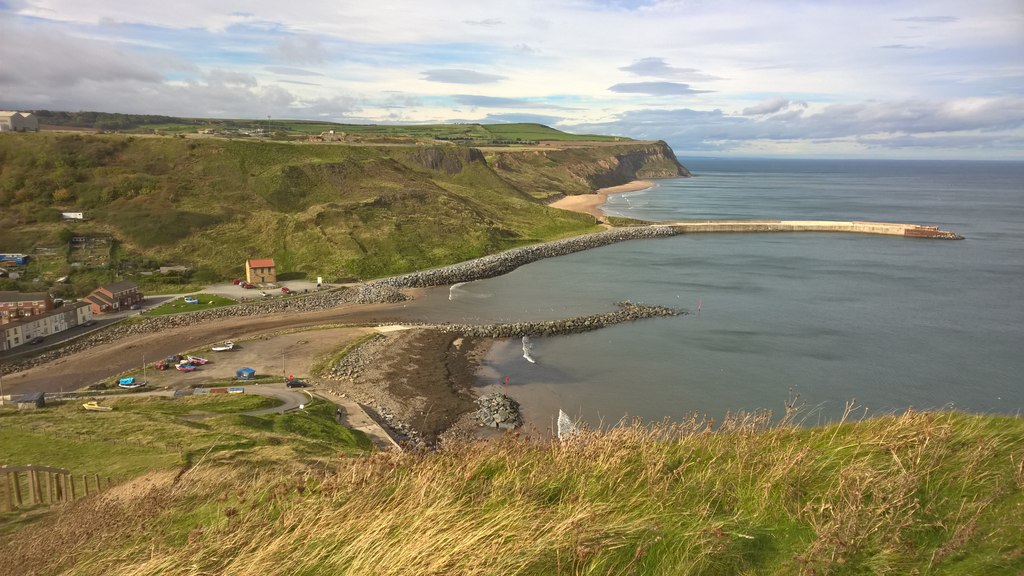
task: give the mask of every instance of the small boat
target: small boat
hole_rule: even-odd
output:
[[[190,364],[180,364],[176,366],[177,370],[185,372],[190,372],[196,370],[197,366]]]
[[[187,357],[187,361],[191,364],[199,366],[204,365],[209,361],[204,358],[196,356],[191,356],[191,355]]]
[[[105,406],[99,405],[97,401],[91,401],[82,404],[83,408],[88,411],[103,412],[109,412],[113,410],[113,407],[109,406]]]
[[[239,394],[244,393],[244,387],[230,387],[227,389],[227,393],[232,394]]]
[[[130,378],[124,378],[119,381],[118,386],[123,389],[137,389],[146,386],[146,382],[142,382],[136,381],[134,377]]]
[[[211,347],[211,350],[216,351],[228,351],[233,350],[234,346],[233,342],[229,341],[221,345]]]

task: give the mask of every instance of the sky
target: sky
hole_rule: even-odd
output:
[[[300,0],[0,0],[0,108],[138,113],[193,117],[307,119],[357,123],[540,122],[573,133],[600,133],[667,141],[680,156],[781,156],[1024,160],[1024,0],[786,0],[502,0],[322,1]]]

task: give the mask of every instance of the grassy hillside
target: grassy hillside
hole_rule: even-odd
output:
[[[4,544],[15,553],[0,558],[0,571],[25,573],[108,574],[646,574],[1015,574],[1024,569],[1024,422],[1020,418],[971,416],[953,413],[912,413],[814,429],[765,425],[763,416],[732,419],[712,434],[700,420],[652,429],[634,427],[584,435],[569,443],[540,443],[511,434],[496,442],[452,446],[442,452],[344,457],[317,472],[265,467],[239,447],[196,464],[180,482],[173,472],[152,472],[17,531]]]
[[[655,169],[669,176],[679,171],[667,145],[615,144],[572,151],[520,152],[535,160],[514,164],[505,156],[488,159],[474,149],[457,146],[358,146],[210,139],[43,133],[0,135],[0,251],[35,253],[41,249],[64,255],[66,237],[108,235],[116,242],[107,266],[94,270],[95,284],[161,263],[189,264],[199,269],[200,281],[239,276],[246,258],[275,257],[280,273],[336,278],[381,276],[455,262],[512,247],[595,230],[592,218],[546,207],[537,199],[557,193],[583,192],[608,183],[621,183]],[[86,223],[60,223],[60,211],[85,211]],[[44,273],[55,278],[72,271],[68,262]],[[92,265],[76,268],[76,275],[89,273]]]

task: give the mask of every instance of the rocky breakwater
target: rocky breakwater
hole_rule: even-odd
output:
[[[436,326],[438,330],[457,333],[467,336],[494,338],[506,338],[527,336],[536,337],[581,333],[599,329],[612,325],[649,318],[678,316],[688,314],[686,310],[626,302],[618,302],[616,311],[586,316],[547,321],[510,323],[482,325],[447,324]]]
[[[387,278],[367,284],[384,293],[383,287],[404,288],[438,286],[470,281],[502,275],[526,264],[546,258],[555,257],[628,240],[659,238],[677,235],[676,231],[670,227],[660,226],[637,226],[639,227],[622,228],[514,249],[449,266]]]
[[[312,294],[267,300],[187,313],[149,317],[141,316],[109,327],[70,342],[64,346],[33,356],[4,362],[0,367],[4,374],[17,372],[52,361],[63,356],[79,352],[122,339],[187,326],[192,326],[198,323],[231,317],[256,316],[287,312],[305,312],[326,310],[348,303],[357,302],[368,296],[359,290],[343,289],[318,292]],[[370,290],[371,295],[381,298],[394,298],[394,290],[387,287]]]
[[[505,395],[500,393],[491,393],[480,398],[476,401],[481,407],[474,415],[480,426],[505,430],[516,428],[522,424],[522,419],[519,410],[519,403]]]

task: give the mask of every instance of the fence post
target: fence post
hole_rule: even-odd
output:
[[[108,476],[106,479],[108,489],[111,487],[112,483],[111,478]]]
[[[101,487],[100,478],[99,474],[94,474],[95,483],[96,487],[96,491],[99,492],[101,491]]]
[[[13,481],[13,491],[15,496],[15,500],[17,507],[21,507],[23,503],[20,487],[20,481],[18,472],[14,472],[10,475]]]
[[[3,476],[4,491],[3,498],[4,511],[9,512],[13,510],[13,504],[11,490],[10,472],[4,471]]]
[[[29,497],[32,504],[40,504],[40,496],[38,488],[38,475],[36,469],[31,469],[28,471],[29,491]]]
[[[87,474],[83,474],[82,477],[84,489],[84,495],[86,496],[90,495],[89,482],[89,478]]]
[[[76,489],[75,482],[73,474],[68,474],[68,478],[70,487],[70,501],[76,501]]]

